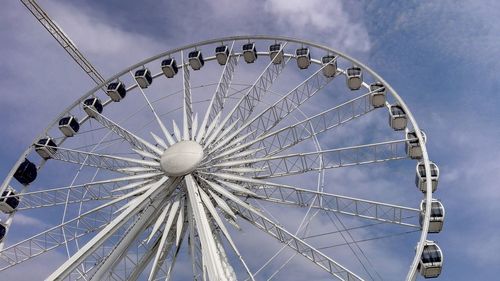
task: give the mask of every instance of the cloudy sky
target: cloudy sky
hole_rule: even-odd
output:
[[[500,260],[500,224],[499,211],[500,153],[499,98],[500,44],[500,3],[496,1],[407,1],[401,2],[384,0],[368,1],[273,0],[129,1],[38,1],[104,76],[108,77],[134,63],[168,49],[211,38],[243,34],[263,34],[295,37],[331,46],[364,62],[388,81],[405,100],[428,137],[428,149],[433,161],[438,162],[442,175],[437,196],[445,203],[447,217],[444,231],[437,238],[446,258],[442,280],[493,280],[498,277]],[[0,86],[0,128],[3,144],[0,148],[0,178],[7,174],[21,153],[42,130],[59,112],[94,85],[19,1],[5,1],[0,12]]]

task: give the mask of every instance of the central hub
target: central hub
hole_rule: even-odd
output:
[[[181,141],[177,143],[166,149],[161,157],[160,163],[163,170],[168,176],[174,176],[174,177],[186,175],[195,170],[203,158],[203,149],[201,145],[194,141],[188,141]]]

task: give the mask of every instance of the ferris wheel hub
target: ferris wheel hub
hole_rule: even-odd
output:
[[[167,149],[165,151],[161,157],[160,161],[161,167],[165,173],[169,176],[182,176],[188,174],[197,168],[202,159],[204,155],[202,146],[194,141],[187,140],[176,143]]]

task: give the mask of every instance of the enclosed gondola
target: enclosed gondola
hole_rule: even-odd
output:
[[[53,139],[49,137],[46,137],[39,140],[35,143],[35,150],[42,158],[46,159],[50,159],[57,151],[57,146]]]
[[[406,144],[405,142],[406,151],[407,155],[412,159],[421,159],[423,155],[422,150],[420,143],[417,138],[417,135],[415,131],[410,131],[406,133]],[[421,129],[422,138],[423,136],[424,144],[426,141],[426,137],[425,133]]]
[[[395,104],[389,106],[389,124],[392,129],[397,130],[402,130],[406,128],[407,124],[407,116],[405,112],[401,106],[397,104]]]
[[[362,84],[363,80],[363,74],[361,68],[356,66],[351,66],[353,67],[348,68],[346,72],[347,72],[346,79],[347,85],[350,90],[359,90]]]
[[[424,162],[419,162],[416,167],[416,171],[415,182],[416,186],[423,192],[425,193],[427,190],[426,183],[428,179],[430,179],[432,184],[432,191],[433,193],[437,189],[439,177],[439,169],[437,165],[435,163],[431,162],[429,163],[430,167],[430,171],[431,173],[429,178],[426,174]]]
[[[255,43],[246,43],[248,44],[244,44],[242,48],[243,50],[243,54],[244,60],[248,63],[253,63],[257,58],[258,57],[256,48]]]
[[[188,55],[189,64],[193,70],[197,70],[201,69],[204,65],[204,59],[202,54],[201,51],[197,50],[190,52]]]
[[[328,56],[323,56],[321,61],[323,66],[322,72],[324,76],[329,78],[335,76],[337,71],[337,64],[336,57],[332,55],[326,55]]]
[[[7,230],[7,226],[2,222],[0,220],[0,243],[4,240]]]
[[[303,48],[299,48],[296,50],[296,54],[297,66],[301,69],[307,69],[311,63],[311,57],[309,48],[301,47]]]
[[[94,97],[95,98],[90,98],[85,100],[83,103],[83,108],[84,110],[90,117],[94,118],[98,116],[98,114],[102,113],[103,109],[103,106],[101,102],[98,98]]]
[[[283,62],[284,54],[283,56],[282,44],[278,43],[270,45],[269,50],[270,57],[271,61],[275,64],[280,64]]]
[[[426,240],[423,250],[418,267],[418,269],[422,276],[426,278],[435,278],[439,276],[442,270],[443,262],[443,255],[441,250],[439,246],[433,241]]]
[[[383,83],[379,82],[375,82],[371,84],[370,85],[370,101],[371,105],[375,108],[383,107],[385,105],[386,99],[386,89]]]
[[[67,137],[71,137],[75,135],[79,130],[80,126],[78,120],[73,116],[68,116],[61,118],[59,121],[59,126],[58,126],[62,133]]]
[[[19,204],[20,200],[13,189],[9,187],[4,191],[0,197],[0,211],[4,212],[5,213],[10,213],[14,212],[17,208]]]
[[[161,63],[161,67],[162,71],[167,78],[173,78],[178,72],[178,67],[175,59],[173,58],[165,58]]]
[[[127,92],[125,87],[123,83],[119,81],[115,82],[113,82],[108,85],[106,92],[109,97],[115,102],[118,102],[125,98]]]
[[[37,176],[37,169],[36,165],[27,159],[25,159],[19,166],[14,174],[14,178],[22,184],[25,185],[29,184],[35,180]]]
[[[224,65],[226,64],[229,57],[229,50],[228,46],[224,45],[222,45],[215,48],[215,55],[217,60],[220,65]]]
[[[428,232],[431,233],[439,233],[442,229],[444,222],[445,215],[445,211],[444,207],[440,201],[436,199],[432,199],[431,204],[431,210],[429,224]],[[425,217],[426,201],[424,200],[423,199],[420,205],[420,212],[421,210],[419,221],[421,226],[423,226],[424,218]]]
[[[144,89],[149,87],[152,84],[153,80],[151,72],[148,68],[144,68],[136,71],[134,76],[137,83],[140,87]]]

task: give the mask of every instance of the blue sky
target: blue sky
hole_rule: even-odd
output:
[[[500,219],[496,215],[500,210],[499,173],[500,169],[499,152],[500,127],[497,122],[500,117],[499,81],[500,57],[500,3],[495,1],[323,1],[275,0],[253,1],[210,0],[197,1],[38,1],[106,77],[140,60],[171,48],[206,39],[237,34],[269,34],[296,37],[331,46],[364,62],[388,81],[405,100],[428,137],[428,149],[432,159],[439,164],[442,175],[437,197],[441,198],[447,208],[447,218],[444,231],[437,238],[445,253],[446,260],[442,280],[495,280],[499,275]],[[0,148],[0,177],[5,176],[20,154],[32,140],[63,108],[92,87],[92,83],[26,9],[18,1],[7,1],[0,12],[0,74],[1,96],[0,128],[5,143]]]

